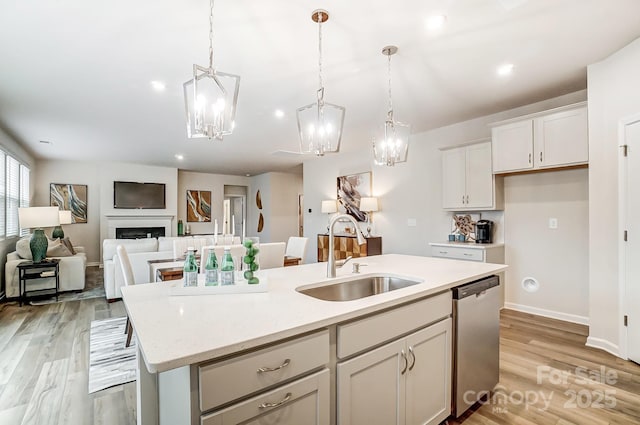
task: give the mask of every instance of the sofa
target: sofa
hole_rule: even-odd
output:
[[[86,256],[84,248],[80,246],[74,246],[75,255],[61,256],[47,255],[47,258],[54,258],[60,260],[59,267],[59,292],[83,290],[85,286]],[[17,250],[8,254],[5,266],[6,298],[15,298],[19,297],[19,272],[17,267],[20,263],[31,260],[30,255],[25,254],[24,249],[18,249],[19,245],[28,246],[30,236],[17,241]],[[30,290],[51,287],[51,283],[44,279],[40,280],[29,282]],[[50,241],[51,246],[56,242]]]
[[[104,279],[105,295],[108,301],[112,301],[121,298],[120,288],[124,285],[124,280],[119,259],[116,252],[116,248],[119,244],[124,246],[129,257],[136,283],[146,283],[150,281],[149,260],[172,259],[183,257],[188,247],[193,247],[199,251],[205,246],[213,245],[217,239],[212,235],[204,235],[200,236],[170,237],[135,239],[103,239],[102,255],[104,271]],[[218,245],[223,242],[240,243],[240,237],[226,238],[221,236],[217,238]]]

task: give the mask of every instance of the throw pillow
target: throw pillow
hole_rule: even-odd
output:
[[[30,243],[30,237],[26,237],[21,239],[16,242],[16,251],[19,257],[23,259],[29,260],[33,259],[29,243]]]
[[[72,255],[76,255],[76,252],[69,238],[67,237],[61,240],[61,241],[71,254]]]
[[[72,256],[72,255],[68,248],[63,244],[59,241],[49,244],[47,251],[47,257],[63,257]]]

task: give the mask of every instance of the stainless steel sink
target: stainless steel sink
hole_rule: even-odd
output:
[[[297,292],[319,299],[329,301],[347,301],[359,299],[374,295],[388,292],[421,283],[420,281],[391,276],[367,276],[319,286],[306,287],[297,288]]]

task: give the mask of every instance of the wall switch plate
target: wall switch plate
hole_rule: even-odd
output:
[[[552,229],[557,229],[558,227],[558,219],[556,218],[549,218],[549,228]]]
[[[417,225],[417,220],[414,218],[409,218],[407,221],[408,228],[409,227],[416,227]]]

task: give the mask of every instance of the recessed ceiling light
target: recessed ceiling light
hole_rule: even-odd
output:
[[[180,154],[176,154],[175,157],[175,158],[179,160],[183,160],[184,158],[184,156]]]
[[[510,63],[506,64],[503,64],[497,68],[497,72],[499,76],[507,76],[513,73],[514,65]]]
[[[433,15],[428,18],[427,19],[426,24],[426,28],[431,31],[439,30],[439,29],[443,28],[447,20],[447,16],[445,15]]]
[[[283,113],[285,112],[280,109],[276,109],[278,110],[275,110],[274,114],[276,118],[283,118],[285,114]]]
[[[166,87],[166,86],[163,82],[155,80],[153,81],[151,81],[151,85],[154,90],[159,91],[164,91]]]

